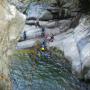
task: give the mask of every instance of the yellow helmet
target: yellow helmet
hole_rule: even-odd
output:
[[[44,51],[45,50],[42,46],[41,50]]]

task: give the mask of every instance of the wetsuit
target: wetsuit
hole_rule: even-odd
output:
[[[45,36],[45,28],[42,27],[41,37],[44,38]]]
[[[25,41],[27,37],[26,36],[26,32],[25,30],[23,34],[24,39]]]

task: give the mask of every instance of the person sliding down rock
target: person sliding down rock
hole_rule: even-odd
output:
[[[43,38],[45,38],[45,28],[42,27],[41,36]]]
[[[42,40],[41,47],[41,51],[45,51],[47,48],[45,39],[43,42]]]
[[[38,17],[35,24],[36,27],[41,27],[39,21]]]
[[[42,46],[42,50],[46,50],[46,40],[45,33],[45,29],[46,28],[42,27],[41,38],[43,39],[41,45],[42,43],[41,48]]]

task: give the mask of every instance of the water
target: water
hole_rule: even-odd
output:
[[[30,57],[26,54],[24,55],[18,55],[14,57],[14,60],[12,60],[11,71],[11,76],[12,86],[13,90],[82,90],[80,86],[80,83],[78,79],[72,74],[71,73],[70,68],[70,64],[66,63],[65,64],[65,60],[61,58],[60,60],[57,58],[53,56],[51,58],[47,59],[43,58],[39,61],[35,61],[30,59]],[[83,90],[85,90],[84,88]]]

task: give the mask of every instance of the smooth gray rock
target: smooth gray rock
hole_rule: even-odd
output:
[[[76,28],[71,30],[72,31],[68,30],[68,31],[63,33],[63,34],[58,35],[60,36],[56,36],[54,42],[50,43],[50,46],[54,46],[64,51],[64,54],[67,59],[71,62],[72,66],[72,70],[73,72],[77,72],[79,78],[89,79],[90,67],[90,17],[88,16],[84,16],[86,17],[81,18],[79,22],[79,24]],[[87,69],[84,68],[88,67],[87,68]]]
[[[18,42],[17,46],[16,47],[17,50],[30,48],[34,46],[36,41],[37,40],[33,39],[31,40],[25,40],[27,41]]]
[[[50,20],[54,18],[53,13],[54,12],[55,13],[59,12],[59,8],[57,7],[53,7],[45,3],[38,3],[34,2],[30,4],[26,11],[27,17],[27,18],[31,18],[32,20],[32,18],[37,19],[37,18],[41,20]]]

